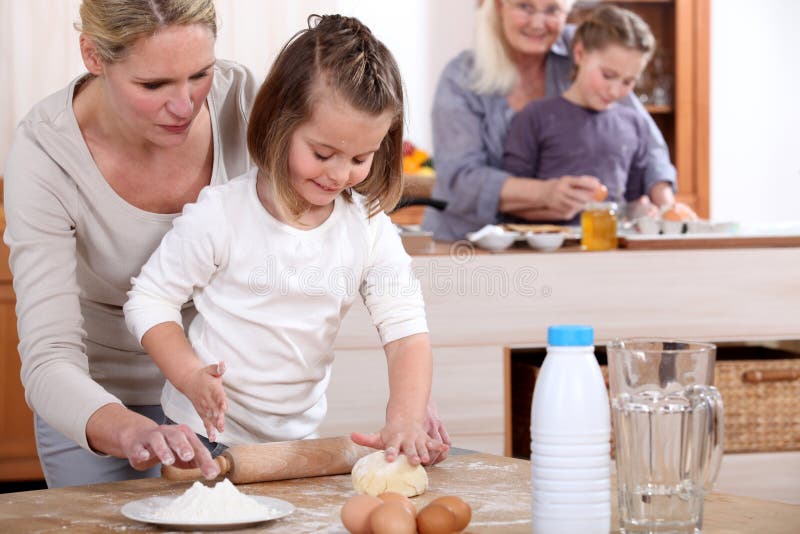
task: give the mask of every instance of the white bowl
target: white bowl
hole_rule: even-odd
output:
[[[655,235],[660,233],[661,229],[661,220],[650,217],[639,217],[634,221],[634,225],[638,233],[645,235]]]
[[[529,246],[537,250],[544,251],[552,251],[561,247],[565,238],[565,234],[562,232],[558,232],[538,233],[528,232],[525,237]]]
[[[682,221],[662,220],[662,230],[663,234],[675,235],[683,233],[685,228],[685,223]]]
[[[696,220],[691,220],[686,222],[686,232],[690,234],[703,233],[711,233],[712,229],[712,225],[710,221],[701,219]]]
[[[467,238],[481,248],[491,251],[501,251],[510,247],[520,235],[519,232],[511,232],[505,231],[501,233],[487,233],[483,235],[467,234]]]

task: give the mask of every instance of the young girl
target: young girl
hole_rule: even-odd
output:
[[[592,11],[577,29],[573,43],[573,55],[576,72],[572,84],[562,95],[533,102],[518,113],[513,120],[505,143],[504,168],[513,174],[547,179],[565,176],[591,176],[607,187],[609,199],[614,201],[639,200],[659,206],[675,205],[674,178],[661,177],[655,181],[646,179],[649,160],[650,133],[646,119],[634,109],[617,103],[630,94],[654,51],[655,40],[647,24],[633,12],[611,5],[606,5]]]
[[[223,445],[301,439],[314,435],[327,410],[325,394],[334,357],[333,343],[344,316],[360,292],[382,340],[388,363],[390,393],[385,425],[376,438],[354,434],[355,440],[385,449],[389,462],[402,452],[412,464],[427,463],[448,447],[442,440],[429,438],[424,427],[431,385],[432,357],[420,288],[397,233],[384,211],[393,208],[401,193],[403,90],[398,68],[389,51],[356,19],[336,15],[317,17],[283,48],[257,96],[247,134],[248,149],[258,168],[224,185],[203,190],[196,204],[188,206],[134,281],[125,310],[127,325],[169,380],[161,397],[166,416]],[[191,296],[199,313],[184,336],[180,320],[180,308]]]

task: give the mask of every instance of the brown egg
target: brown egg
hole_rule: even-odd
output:
[[[461,531],[465,529],[471,520],[472,511],[470,506],[460,498],[456,496],[444,496],[434,500],[431,504],[443,505],[453,512],[456,518],[456,530]]]
[[[419,534],[448,534],[456,531],[456,515],[448,508],[440,504],[435,504],[431,503],[420,511],[417,517],[417,527]]]
[[[607,198],[608,194],[608,190],[605,185],[601,184],[595,191],[593,197],[595,201],[602,202]]]
[[[393,492],[385,492],[377,496],[384,502],[395,502],[399,503],[410,513],[413,518],[416,518],[417,512],[416,508],[409,498],[399,493]]]
[[[353,534],[373,534],[370,525],[369,519],[372,511],[384,503],[376,497],[365,495],[356,495],[348,500],[342,508],[340,514],[342,523],[347,530]]]
[[[686,205],[680,204],[676,204],[662,213],[663,220],[676,221],[687,221],[696,219],[696,215]]]
[[[414,519],[408,512],[402,504],[397,502],[388,502],[382,504],[372,511],[370,515],[370,524],[373,534],[414,534],[416,530],[416,524]]]

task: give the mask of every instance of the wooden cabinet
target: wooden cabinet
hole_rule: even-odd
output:
[[[15,310],[15,298],[12,287],[11,275],[8,265],[8,248],[0,242],[0,433],[4,438],[5,443],[0,449],[0,481],[41,480],[43,476],[36,452],[32,413],[25,402],[23,389],[20,380],[20,360],[17,349],[18,341]],[[0,204],[0,234],[5,230],[5,218],[3,209]]]
[[[710,201],[709,166],[709,60],[710,0],[606,0],[606,1],[634,11],[648,23],[657,41],[657,51],[636,91],[647,96],[644,103],[661,130],[668,144],[671,158],[677,169],[678,177],[678,200],[687,203],[702,217],[708,218]],[[571,17],[573,21],[579,20],[585,10],[597,5],[598,1],[577,1]],[[660,81],[667,95],[653,95],[653,85]]]

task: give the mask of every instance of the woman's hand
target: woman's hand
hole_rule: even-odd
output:
[[[584,209],[586,204],[592,201],[595,193],[603,185],[596,177],[583,175],[585,176],[565,176],[545,181],[545,187],[543,197],[546,209],[558,215],[564,220],[569,220],[573,218]]]
[[[120,404],[107,404],[94,412],[87,423],[86,430],[87,441],[93,450],[121,458],[127,458],[132,467],[138,470],[144,470],[160,463],[182,467],[199,467],[205,478],[213,480],[219,473],[219,468],[207,450],[192,431],[186,425],[159,425],[151,419],[130,410]]]
[[[569,220],[582,211],[587,203],[593,200],[594,194],[603,185],[595,176],[563,176],[558,178],[549,179],[510,177],[504,182],[498,207],[501,212],[506,213],[529,220]]]
[[[125,434],[129,434],[122,442],[123,449],[132,467],[138,470],[145,470],[158,463],[185,468],[199,467],[205,479],[214,479],[219,473],[219,468],[204,445],[200,442],[195,433],[187,425],[159,425],[154,428],[140,429]]]
[[[217,432],[224,432],[225,414],[227,410],[226,396],[222,382],[222,376],[226,369],[225,361],[219,363],[192,369],[174,385],[190,399],[194,407],[204,424],[209,441],[215,442],[217,438]]]

